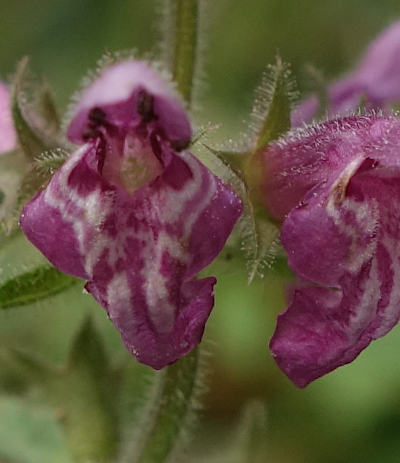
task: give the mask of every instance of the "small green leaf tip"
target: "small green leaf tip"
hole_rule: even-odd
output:
[[[60,272],[52,266],[47,265],[43,265],[37,267],[22,274],[5,281],[0,286],[0,309],[4,309],[31,304],[59,293],[80,281],[79,280]]]
[[[283,62],[278,55],[276,59],[276,64],[268,67],[267,72],[263,75],[261,84],[256,93],[256,100],[253,109],[253,119],[255,123],[255,130],[257,134],[254,149],[256,151],[282,135],[290,129],[290,122],[291,110],[297,94],[294,80],[291,74],[289,65]]]

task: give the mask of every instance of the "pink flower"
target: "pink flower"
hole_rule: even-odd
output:
[[[352,116],[351,117],[329,121],[311,128],[294,131],[264,151],[266,169],[266,203],[271,214],[282,221],[281,240],[287,253],[289,266],[296,272],[299,281],[293,292],[287,310],[279,315],[276,329],[269,346],[278,364],[293,382],[300,387],[342,365],[351,362],[373,340],[383,336],[398,322],[400,315],[400,191],[400,119],[390,116]]]
[[[363,100],[370,109],[384,108],[393,103],[400,101],[400,20],[390,26],[370,44],[360,64],[354,71],[330,85],[328,89],[329,106],[328,110],[330,117],[341,115],[355,111]],[[303,122],[310,122],[317,112],[318,108],[318,98],[314,95],[304,101],[300,105],[292,114],[292,125],[296,127],[301,126]]]
[[[16,145],[16,136],[14,128],[12,121],[11,112],[10,93],[6,86],[0,82],[0,155],[4,153],[13,149]]]
[[[142,362],[159,369],[185,355],[200,342],[206,321],[214,304],[213,289],[216,279],[211,277],[196,280],[196,275],[218,255],[241,213],[241,203],[231,189],[216,178],[186,149],[191,139],[191,127],[182,105],[173,92],[144,61],[125,61],[108,68],[82,95],[68,130],[70,140],[82,145],[56,173],[45,190],[38,193],[25,207],[21,216],[21,227],[29,239],[61,271],[87,280],[86,288],[106,310],[109,317],[119,331],[128,350]]]

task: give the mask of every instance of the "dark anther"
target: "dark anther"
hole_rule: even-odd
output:
[[[0,205],[4,202],[5,198],[5,194],[1,189],[0,191]]]
[[[148,93],[144,90],[141,90],[138,96],[137,106],[137,110],[140,115],[145,123],[149,122],[152,120],[156,119],[156,115],[154,114],[154,110],[153,105],[154,101],[153,96]]]
[[[89,140],[98,136],[98,131],[92,128],[88,128],[83,134],[82,137],[85,141]]]
[[[94,128],[104,123],[105,121],[106,113],[101,109],[97,107],[96,107],[91,110],[90,111],[88,116],[90,123],[90,128]]]
[[[177,140],[175,141],[171,141],[171,147],[176,151],[181,151],[185,149],[189,146],[190,142],[190,140]]]

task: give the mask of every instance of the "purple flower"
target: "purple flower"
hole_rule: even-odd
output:
[[[88,281],[85,287],[106,310],[110,319],[120,332],[127,349],[142,362],[159,369],[185,355],[200,342],[206,321],[214,304],[213,289],[217,279],[210,277],[196,280],[195,276],[218,255],[241,213],[241,203],[231,189],[216,178],[186,149],[191,137],[191,127],[181,103],[152,68],[142,61],[125,61],[108,68],[82,95],[68,130],[70,140],[82,145],[56,173],[45,190],[38,193],[25,207],[21,216],[21,227],[29,239],[60,270]]]
[[[314,127],[292,132],[284,139],[273,144],[263,152],[267,167],[266,190],[266,203],[271,214],[282,221],[281,240],[288,257],[288,264],[297,274],[298,282],[292,293],[287,310],[279,315],[276,330],[270,342],[271,351],[280,367],[294,383],[300,387],[342,365],[351,362],[373,340],[383,336],[399,321],[400,312],[400,119],[392,116],[352,116],[326,122]]]
[[[400,102],[400,21],[394,23],[389,27],[370,44],[362,61],[356,70],[343,78],[338,80],[328,87],[329,108],[328,112],[331,117],[337,115],[344,115],[357,109],[363,100],[370,109],[384,108],[392,103]],[[296,127],[301,126],[303,122],[310,122],[317,112],[318,108],[318,98],[314,95],[302,102],[292,115],[292,125]]]
[[[6,152],[11,150],[15,147],[16,143],[16,136],[14,128],[12,121],[11,112],[10,93],[6,86],[0,82],[0,155]]]

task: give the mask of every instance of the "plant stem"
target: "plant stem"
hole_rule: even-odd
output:
[[[172,54],[171,65],[173,80],[176,82],[178,90],[186,102],[190,105],[193,94],[194,79],[197,58],[198,40],[199,0],[169,0],[169,8],[171,9],[173,18],[173,26],[175,33],[172,39]]]

